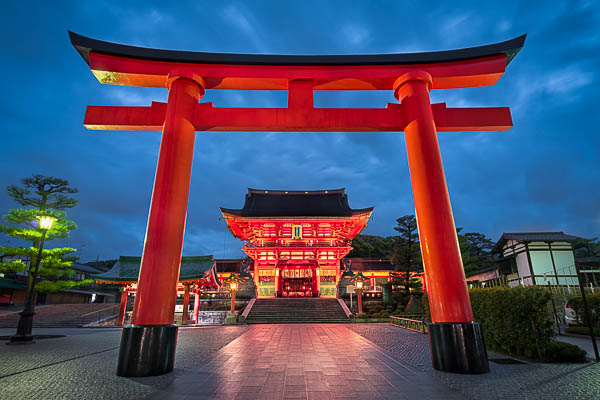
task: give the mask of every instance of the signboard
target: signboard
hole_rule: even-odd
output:
[[[355,286],[353,285],[347,285],[346,288],[346,292],[350,294],[356,293],[355,292]]]

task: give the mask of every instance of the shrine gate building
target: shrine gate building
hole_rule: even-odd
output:
[[[249,189],[242,209],[220,208],[228,228],[234,236],[244,241],[243,251],[254,261],[253,279],[257,288],[257,297],[337,297],[337,285],[341,277],[340,260],[350,252],[352,239],[366,227],[374,207],[351,210],[344,189],[313,191],[290,191]]]

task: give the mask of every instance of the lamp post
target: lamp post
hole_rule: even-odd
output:
[[[222,281],[228,283],[229,283],[231,296],[231,307],[230,314],[235,315],[235,294],[238,289],[239,285],[239,283],[243,281],[244,280],[237,277],[234,273],[230,273],[232,274],[227,278]]]
[[[231,282],[230,286],[231,296],[231,309],[230,314],[235,314],[235,294],[238,288],[238,286],[237,282]]]
[[[23,311],[19,313],[20,317],[17,328],[16,335],[12,336],[7,344],[31,344],[36,343],[33,341],[32,330],[33,316],[35,315],[33,302],[35,290],[34,291],[39,268],[41,263],[44,243],[47,236],[47,232],[51,229],[53,224],[57,219],[48,215],[38,216],[39,224],[39,228],[42,233],[38,248],[38,251],[33,272],[31,274],[31,265],[30,267],[28,291],[26,295],[26,302]]]
[[[355,285],[357,293],[358,308],[358,312],[360,315],[363,311],[362,310],[362,293],[364,282],[369,280],[369,278],[368,278],[361,273],[363,272],[358,272],[360,273],[356,274],[350,279]]]

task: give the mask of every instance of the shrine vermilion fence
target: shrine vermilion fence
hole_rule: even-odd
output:
[[[412,54],[299,56],[225,54],[172,51],[134,47],[94,40],[70,32],[71,41],[101,83],[131,86],[160,87],[169,89],[168,103],[153,102],[149,107],[88,106],[84,123],[87,128],[102,130],[162,130],[162,138],[131,326],[124,328],[117,374],[135,376],[165,373],[173,369],[177,328],[172,324],[188,199],[195,135],[195,131],[404,131],[432,320],[429,330],[433,364],[439,370],[467,373],[481,373],[489,370],[480,327],[473,319],[437,137],[437,131],[478,131],[507,130],[513,125],[508,107],[478,108],[447,108],[444,103],[431,105],[429,95],[430,90],[487,86],[495,84],[524,44],[525,36],[501,43],[458,50]],[[267,90],[288,90],[288,108],[220,108],[199,101],[208,89]],[[385,108],[345,109],[314,108],[314,90],[392,90],[400,104],[387,104]]]

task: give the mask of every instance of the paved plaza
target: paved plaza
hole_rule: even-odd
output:
[[[431,369],[427,336],[383,324],[300,324],[296,325],[265,325],[180,328],[175,370],[168,375],[144,378],[122,378],[114,375],[121,331],[117,329],[39,329],[36,334],[65,334],[64,338],[40,340],[32,346],[0,346],[0,399],[224,399],[279,399],[290,398],[313,399],[345,398],[362,399],[390,398],[397,399],[585,399],[600,398],[600,367],[596,364],[534,364],[502,365],[491,362],[491,374],[471,376],[441,373]],[[1,329],[0,335],[11,334],[11,330]],[[506,357],[490,354],[491,359]]]

